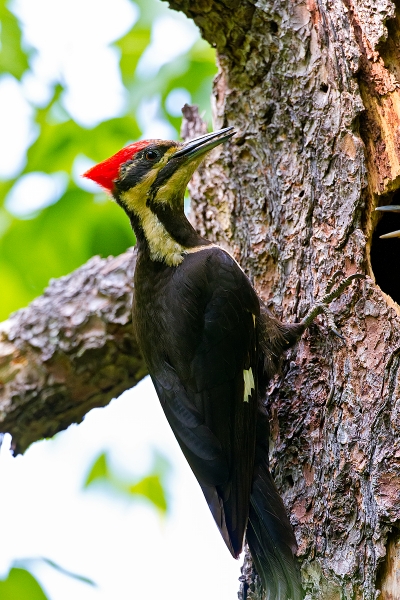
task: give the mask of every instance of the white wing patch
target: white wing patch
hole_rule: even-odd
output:
[[[252,394],[252,390],[256,389],[255,388],[254,379],[253,375],[252,368],[243,371],[244,381],[244,399],[243,397],[244,402],[248,402]]]

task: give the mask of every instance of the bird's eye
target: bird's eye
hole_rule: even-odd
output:
[[[158,154],[156,151],[152,150],[147,150],[145,154],[145,158],[148,160],[153,161],[158,158]]]

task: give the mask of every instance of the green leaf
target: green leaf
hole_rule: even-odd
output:
[[[109,120],[100,124],[91,130],[85,129],[72,120],[60,123],[54,122],[51,118],[51,107],[46,110],[46,118],[40,119],[40,134],[28,151],[28,161],[24,173],[34,171],[43,171],[49,173],[60,171],[71,171],[74,160],[78,154],[83,154],[97,162],[113,154],[130,141],[140,137],[140,130],[133,116],[126,116]]]
[[[132,81],[139,59],[150,42],[151,34],[150,29],[145,29],[138,27],[134,27],[131,31],[122,38],[115,44],[121,51],[120,67],[124,83],[127,85]]]
[[[171,15],[171,10],[167,7],[165,3],[158,0],[134,0],[135,4],[139,7],[140,11],[140,16],[137,25],[144,26],[150,28],[155,19],[163,15]]]
[[[165,513],[167,510],[167,501],[160,477],[159,475],[149,475],[138,482],[132,485],[127,488],[128,493],[133,496],[138,495],[145,497],[157,507],[161,512]]]
[[[22,75],[28,68],[28,59],[26,54],[21,47],[21,36],[20,27],[17,19],[8,9],[4,0],[0,0],[0,73],[8,72],[19,80]]]
[[[109,479],[109,472],[107,459],[107,455],[103,451],[97,458],[94,462],[86,479],[84,485],[85,488],[89,487],[94,481],[101,479]]]
[[[24,569],[13,567],[10,571],[6,579],[0,581],[0,598],[3,600],[47,600],[47,597],[38,582],[29,572]]]
[[[149,473],[139,480],[132,483],[124,480],[117,473],[110,469],[107,455],[104,451],[96,459],[91,467],[84,483],[84,489],[92,486],[95,482],[107,484],[112,490],[132,500],[141,497],[147,500],[160,512],[164,514],[167,512],[168,508],[167,498],[165,490],[165,481],[170,470],[170,465],[166,458],[156,453],[153,462],[153,466]]]
[[[135,239],[128,220],[122,209],[104,195],[100,195],[101,200],[96,202],[90,194],[75,187],[71,186],[65,195],[55,204],[46,208],[34,218],[24,220],[12,218],[0,241],[0,287],[2,298],[0,304],[0,319],[5,319],[10,312],[24,306],[35,297],[41,294],[48,283],[50,277],[59,277],[69,273],[84,263],[92,256],[97,254],[103,257],[119,255],[134,244]]]
[[[215,51],[203,40],[198,40],[187,54],[182,55],[162,66],[156,77],[144,80],[139,78],[128,71],[124,78],[124,83],[128,87],[130,100],[130,110],[135,113],[142,102],[157,95],[161,96],[163,106],[168,95],[174,88],[183,88],[189,91],[193,103],[199,106],[200,113],[205,113],[207,121],[211,122],[211,115],[210,96],[212,81],[217,72]],[[181,122],[181,118],[171,117],[166,111],[163,116],[179,131]]]
[[[0,290],[2,290],[0,297],[0,321],[5,319],[14,311],[27,305],[32,300],[34,296],[30,290],[26,286],[20,275],[13,265],[0,257]]]
[[[14,561],[12,569],[19,569],[25,572],[29,572],[30,565],[33,563],[44,563],[66,576],[86,584],[96,587],[96,583],[92,580],[88,578],[72,572],[65,569],[50,559],[43,557],[35,557],[33,558],[28,558],[18,559]],[[0,599],[3,600],[3,598],[0,594]]]

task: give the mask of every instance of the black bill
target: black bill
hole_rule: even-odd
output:
[[[215,132],[209,133],[189,141],[184,144],[181,149],[174,153],[171,158],[175,158],[183,156],[193,158],[201,155],[207,152],[232,137],[235,133],[234,127],[232,126]]]
[[[375,210],[378,211],[383,212],[387,212],[400,213],[400,206],[398,205],[390,205],[386,206],[381,206],[376,208]],[[389,239],[393,238],[400,237],[400,230],[397,230],[380,236],[380,239]]]

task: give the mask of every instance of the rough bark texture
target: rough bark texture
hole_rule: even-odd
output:
[[[400,521],[400,308],[376,286],[370,262],[370,247],[376,220],[372,212],[377,203],[387,203],[400,185],[399,19],[390,0],[172,0],[171,7],[183,11],[198,24],[204,37],[217,47],[220,68],[214,87],[215,128],[233,124],[239,133],[229,146],[218,147],[192,183],[193,220],[202,234],[232,250],[269,306],[286,321],[298,321],[323,291],[327,280],[340,268],[345,275],[365,271],[370,277],[354,291],[354,286],[332,305],[346,342],[328,334],[322,320],[311,328],[285,362],[282,374],[271,383],[268,404],[271,416],[271,463],[274,477],[284,497],[297,537],[307,600],[399,599],[400,538],[396,529]],[[46,296],[14,317],[0,347],[1,377],[7,376],[0,391],[1,429],[13,432],[18,451],[40,436],[52,434],[132,384],[145,372],[131,334],[129,299],[133,262],[124,257],[105,263],[94,260],[75,276],[54,282]],[[249,599],[261,598],[249,559],[245,562],[242,587]]]
[[[136,384],[147,372],[133,335],[131,311],[135,254],[131,251],[118,257],[105,260],[96,257],[70,275],[51,282],[44,295],[34,301],[29,307],[14,314],[0,327],[0,431],[12,433],[14,452],[23,452],[33,441],[51,436],[73,423],[80,422],[91,408],[105,405],[114,397]]]
[[[261,296],[283,319],[297,322],[322,291],[327,279],[340,268],[344,273],[365,272],[371,277],[355,291],[347,291],[333,306],[346,343],[329,335],[321,324],[312,328],[286,362],[281,376],[272,383],[268,400],[272,424],[271,457],[272,471],[287,504],[298,540],[304,586],[309,600],[367,599],[400,597],[400,588],[395,576],[400,551],[395,529],[400,520],[400,439],[399,400],[400,332],[399,307],[379,290],[369,265],[369,246],[375,221],[371,214],[381,195],[399,188],[400,165],[398,78],[400,65],[397,20],[389,21],[389,40],[384,22],[396,13],[391,1],[345,0],[272,1],[268,0],[172,0],[169,6],[183,11],[198,24],[204,37],[217,48],[220,68],[214,87],[215,128],[233,125],[239,130],[235,142],[218,150],[193,182],[194,220],[201,234],[230,248],[252,279]],[[248,587],[247,597],[257,598],[250,566],[246,563],[242,591]],[[387,544],[392,549],[385,558]]]

